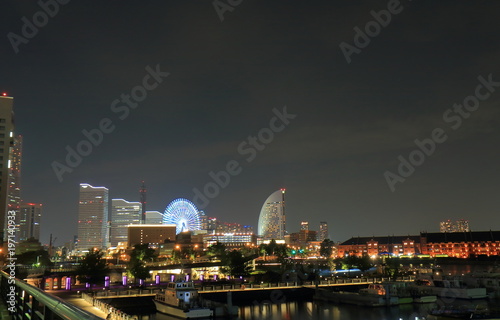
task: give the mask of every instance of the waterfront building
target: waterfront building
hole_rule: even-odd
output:
[[[357,256],[370,255],[368,256],[388,255],[401,256],[424,255],[432,257],[449,257],[466,258],[482,256],[496,256],[500,255],[500,231],[471,231],[467,232],[442,232],[430,233],[424,232],[419,235],[403,236],[367,237],[355,237],[343,242],[338,245],[338,252],[339,256],[353,255]]]
[[[319,227],[318,241],[322,241],[329,238],[328,231],[328,226],[327,222],[323,221],[321,221]]]
[[[11,166],[14,155],[14,123],[13,102],[13,98],[3,94],[0,98],[0,242],[6,239],[7,235],[5,231],[7,220],[8,211],[12,210],[17,213],[17,208],[11,208],[12,203],[9,195],[12,189],[10,186],[10,178],[12,178],[13,171],[11,170]]]
[[[433,256],[442,256],[466,258],[470,257],[500,255],[500,231],[478,231],[470,232],[440,233],[422,233],[421,238],[423,253]]]
[[[411,236],[390,236],[368,237],[355,237],[343,242],[338,245],[338,255],[341,257],[349,255],[360,256],[366,255],[370,256],[387,255],[393,255],[397,256],[402,255],[412,255],[419,254],[422,252],[420,244],[420,236],[416,235]]]
[[[274,192],[267,198],[263,205],[259,216],[258,227],[258,235],[261,236],[263,241],[272,239],[279,240],[284,240],[286,232],[285,198],[285,188]]]
[[[81,253],[93,249],[93,248],[102,249],[107,247],[109,243],[108,213],[109,199],[109,190],[105,187],[94,187],[85,183],[80,184],[78,220],[78,249]]]
[[[17,217],[18,225],[17,237],[17,241],[23,241],[27,240],[31,238],[36,240],[40,240],[40,225],[42,213],[42,204],[28,203],[21,203],[19,213]]]
[[[127,230],[127,226],[131,224],[138,224],[142,222],[142,202],[130,202],[126,200],[122,199],[112,199],[111,201],[110,244],[115,247],[117,246],[119,242],[127,242],[128,235]]]
[[[176,225],[172,224],[152,225],[140,224],[135,225],[127,225],[128,239],[128,247],[132,247],[137,244],[143,244],[148,243],[152,246],[157,246],[165,242],[165,240],[173,242],[176,240]]]

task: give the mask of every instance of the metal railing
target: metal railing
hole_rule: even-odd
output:
[[[51,295],[18,279],[9,278],[9,275],[2,270],[0,273],[0,294],[5,303],[15,312],[11,312],[12,319],[29,319],[52,320],[72,320],[76,319],[89,320],[102,320],[102,318],[78,308],[68,303],[57,297]]]

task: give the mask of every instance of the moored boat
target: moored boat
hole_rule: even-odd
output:
[[[153,301],[154,301],[157,311],[179,318],[185,319],[204,318],[209,318],[213,316],[213,310],[202,306],[201,300],[195,287],[193,282],[170,282],[165,291],[156,295]]]

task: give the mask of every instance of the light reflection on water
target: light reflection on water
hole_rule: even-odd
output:
[[[349,305],[337,305],[325,303],[307,302],[288,302],[280,304],[271,304],[240,307],[240,314],[237,320],[323,320],[406,320],[415,320],[427,315],[428,311],[437,305],[433,304],[414,305],[410,304],[397,306],[388,308],[384,307],[361,307]],[[178,319],[159,313],[154,315],[141,317],[140,320],[171,320]]]

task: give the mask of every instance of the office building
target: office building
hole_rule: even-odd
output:
[[[109,190],[104,187],[94,187],[85,183],[80,184],[78,220],[78,251],[83,252],[88,251],[94,248],[100,249],[108,247],[109,241],[108,215],[109,197]]]
[[[6,239],[7,235],[5,232],[6,229],[7,213],[11,208],[9,208],[10,200],[9,202],[10,181],[9,177],[11,174],[11,170],[10,170],[13,157],[14,141],[14,126],[13,103],[13,98],[3,94],[0,98],[0,242]]]
[[[307,221],[302,221],[301,224],[300,230],[307,230],[308,232],[309,228],[309,222]]]
[[[22,136],[14,134],[13,140],[13,144],[11,148],[9,159],[9,179],[8,202],[8,209],[16,212],[16,221],[19,221],[20,208],[21,202],[21,170],[22,148]]]
[[[130,202],[126,200],[122,199],[112,199],[111,202],[110,242],[110,246],[116,247],[119,242],[128,242],[128,235],[127,226],[131,224],[138,224],[142,222],[142,206],[141,202]]]
[[[329,239],[328,230],[328,226],[327,222],[323,221],[321,221],[319,227],[319,231],[318,240],[321,241],[326,240],[324,239]]]
[[[137,224],[139,225],[131,225],[127,226],[128,234],[128,246],[132,247],[137,244],[144,244],[148,243],[152,246],[158,246],[164,243],[166,239],[168,241],[175,242],[176,238],[176,224],[171,224],[155,225]]]
[[[285,188],[274,192],[267,198],[263,205],[259,216],[258,227],[258,234],[264,241],[273,239],[276,240],[284,240],[286,232],[285,198]]]
[[[155,224],[162,224],[163,222],[163,215],[161,212],[155,211],[146,211],[145,213],[146,219],[145,224],[150,224],[148,225]]]
[[[40,225],[42,213],[42,204],[28,203],[21,203],[19,213],[17,217],[17,222],[18,230],[16,234],[17,241],[23,241],[27,240],[31,238],[38,240],[40,239]]]

